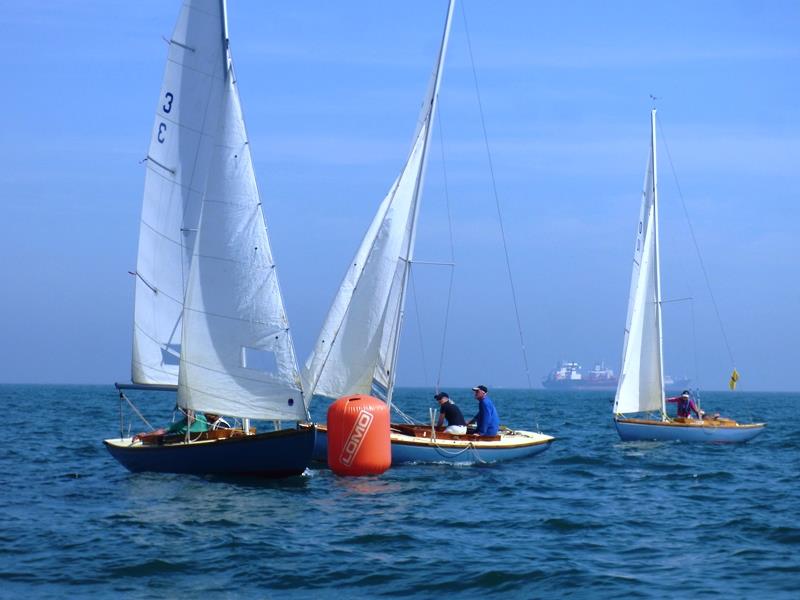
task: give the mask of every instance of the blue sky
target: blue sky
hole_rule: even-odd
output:
[[[742,380],[741,389],[798,390],[800,323],[800,122],[796,108],[800,90],[800,3],[727,2],[598,3],[468,2],[467,16],[534,385],[560,358],[619,367],[635,224],[649,141],[649,93],[658,96],[659,116]],[[126,271],[134,268],[146,152],[170,33],[180,4],[164,0],[131,2],[52,1],[8,4],[1,14],[0,54],[7,84],[2,99],[0,257],[0,382],[105,383],[129,378],[133,283]],[[229,0],[231,42],[260,189],[299,357],[306,358],[347,264],[379,203],[404,162],[441,33],[445,0],[276,2]],[[442,380],[447,386],[489,385],[526,385],[498,230],[461,11],[456,14],[440,97],[441,131],[435,130],[416,252],[421,260],[449,259],[442,162],[444,153],[455,238],[455,287]],[[664,298],[696,298],[664,307],[666,372],[696,378],[708,390],[724,387],[731,366],[688,233],[664,146],[660,148]],[[419,268],[410,300],[399,365],[398,385],[432,385],[437,373],[448,274],[440,267]]]

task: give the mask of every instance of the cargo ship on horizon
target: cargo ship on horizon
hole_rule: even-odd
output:
[[[591,371],[586,374],[582,373],[580,364],[576,362],[561,361],[542,381],[542,385],[547,389],[570,390],[615,390],[618,383],[618,378],[612,369],[606,367],[603,361],[594,365]],[[676,380],[666,374],[664,381],[665,389],[681,389],[688,388],[691,380],[684,378]]]

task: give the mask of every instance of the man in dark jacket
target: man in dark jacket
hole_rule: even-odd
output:
[[[451,401],[447,393],[441,392],[434,396],[440,407],[439,416],[437,426],[442,426],[446,418],[448,427],[443,431],[451,434],[458,435],[462,435],[466,434],[466,422],[461,411],[455,403]]]

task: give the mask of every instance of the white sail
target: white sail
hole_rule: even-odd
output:
[[[657,181],[655,143],[655,112],[652,117],[651,150],[644,185],[634,255],[621,371],[614,404],[614,414],[620,414],[658,410],[664,412],[663,372],[658,244]]]
[[[313,393],[331,397],[359,393],[376,395],[385,399],[391,398],[404,301],[414,244],[414,234],[430,136],[434,117],[454,6],[451,0],[439,54],[422,110],[410,153],[403,170],[382,202],[355,256],[334,300],[313,351],[306,363],[303,373],[304,388],[309,399]]]
[[[386,390],[390,380],[392,364],[384,364],[391,353],[393,328],[399,317],[399,300],[408,258],[407,254],[414,213],[414,193],[422,161],[425,128],[422,129],[405,169],[381,204],[377,213],[353,260],[331,308],[314,350],[304,369],[304,386],[308,391],[310,385],[319,394],[331,397],[357,393],[371,393],[374,378]]]
[[[214,138],[218,128],[221,98],[225,75],[224,26],[224,11],[220,0],[185,0],[169,44],[169,51],[146,162],[146,173],[137,258],[132,368],[132,382],[143,384],[177,385],[181,334],[181,316],[186,283]]]
[[[278,420],[300,420],[306,417],[296,360],[255,180],[252,162],[235,81],[231,70],[224,89],[221,124],[212,157],[197,239],[195,244],[185,300],[178,394],[178,404],[189,409],[248,418]]]

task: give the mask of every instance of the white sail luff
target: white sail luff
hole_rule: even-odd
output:
[[[433,115],[435,110],[454,4],[451,0],[440,50],[421,112],[410,153],[403,170],[382,202],[337,293],[312,353],[303,370],[304,389],[309,400],[314,392],[331,397],[357,393],[369,393],[384,387],[389,398],[393,386],[399,334],[402,321],[402,311],[408,276],[408,266],[412,256],[419,202]]]
[[[658,239],[657,206],[655,202],[656,182],[656,156],[654,152],[655,137],[651,126],[651,146],[642,194],[642,200],[635,244],[621,371],[614,404],[614,414],[621,414],[658,410],[663,412],[664,404],[660,290],[658,266]]]
[[[187,0],[183,5],[171,38],[147,159],[137,257],[132,362],[132,381],[138,384],[177,385],[181,334],[181,318],[186,281],[213,144],[218,125],[219,106],[224,78],[225,65],[222,59],[222,12],[219,0]]]

